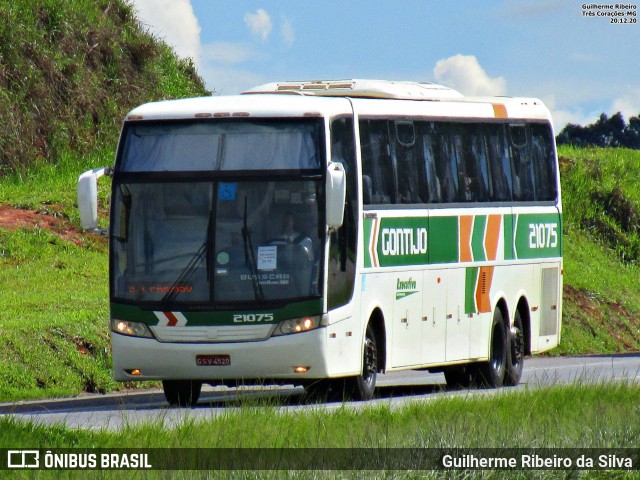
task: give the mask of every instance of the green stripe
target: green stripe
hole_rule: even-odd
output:
[[[459,259],[459,216],[454,216],[432,217],[387,217],[379,219],[379,233],[376,248],[380,267],[457,263]],[[562,215],[555,213],[533,214],[503,214],[504,260],[550,258],[562,257]],[[485,233],[488,215],[476,215],[471,234],[471,250],[474,262],[487,261],[484,249]],[[369,268],[374,267],[369,251],[369,245],[373,231],[374,219],[364,219],[364,267]],[[427,230],[427,252],[414,252],[412,247],[417,246],[419,232],[423,232]],[[402,244],[402,249],[398,248],[399,240]],[[390,232],[396,236],[391,239]]]
[[[476,215],[474,221],[471,244],[473,256],[473,261],[485,261],[486,259],[484,248],[484,242],[485,230],[487,221],[487,217],[483,215]]]
[[[429,219],[429,235],[428,239],[429,263],[433,264],[438,263],[457,263],[459,258],[459,230],[458,215],[451,217],[433,217]]]
[[[370,253],[369,248],[374,223],[373,219],[369,218],[365,218],[363,226],[364,232],[364,255],[363,259],[365,268],[369,268],[373,266],[373,264]]]
[[[251,310],[243,309],[224,311],[211,311],[183,312],[179,307],[162,310],[166,311],[181,311],[187,319],[187,326],[212,326],[239,325],[233,321],[234,314],[273,313],[274,321],[269,323],[277,323],[283,320],[311,315],[319,315],[323,313],[323,299],[315,299],[302,302],[293,303],[279,309],[265,308],[258,308]],[[158,320],[152,310],[146,310],[134,305],[120,304],[112,301],[111,305],[111,317],[122,320],[137,321],[153,326],[158,324]]]
[[[505,214],[503,217],[504,246],[504,260],[515,260],[515,253],[513,248],[514,240],[513,242],[514,234],[514,223],[512,214]]]
[[[378,241],[376,248],[380,267],[395,266],[420,265],[428,264],[430,260],[428,243],[430,224],[428,217],[408,217],[392,218],[388,217],[380,219]],[[368,247],[368,241],[364,243]],[[369,236],[374,233],[370,231]]]
[[[475,296],[476,285],[478,277],[479,272],[479,268],[475,267],[466,268],[465,289],[465,314],[475,313],[477,310]]]
[[[515,238],[515,255],[517,259],[531,259],[560,257],[562,253],[562,226],[561,215],[557,213],[549,213],[547,214],[522,214],[516,215],[514,232]]]

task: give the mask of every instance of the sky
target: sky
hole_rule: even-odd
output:
[[[551,110],[557,132],[569,122],[584,125],[595,122],[602,112],[610,116],[619,111],[627,118],[640,115],[640,1],[631,0],[625,9],[603,9],[582,0],[461,0],[454,2],[438,0],[320,0],[307,2],[293,0],[132,0],[139,18],[149,32],[171,45],[180,57],[192,59],[209,90],[221,95],[236,94],[260,84],[279,81],[359,78],[432,82],[455,88],[465,95],[503,95],[541,98]],[[617,17],[603,16],[607,12],[619,13]]]

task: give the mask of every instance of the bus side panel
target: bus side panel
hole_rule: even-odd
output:
[[[531,353],[543,352],[558,345],[560,337],[562,302],[562,217],[558,207],[513,207],[513,231],[514,259],[520,262],[530,261],[533,267],[531,287],[527,289],[531,320]]]
[[[368,272],[364,271],[361,276],[360,295],[360,317],[364,328],[373,312],[379,309],[383,316],[386,335],[386,360],[385,369],[389,369],[393,364],[394,349],[400,348],[394,335],[392,318],[393,314],[395,285],[393,284],[395,276],[394,272]]]
[[[327,373],[329,377],[353,376],[360,373],[362,366],[362,333],[361,322],[357,315],[353,315],[353,303],[346,306],[330,311],[327,315],[329,324],[326,328],[327,342]]]

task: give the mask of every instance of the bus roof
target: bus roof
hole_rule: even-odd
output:
[[[522,119],[541,119],[550,121],[550,113],[541,100],[534,98],[506,97],[466,97],[457,91],[438,84],[398,81],[353,79],[345,80],[290,81],[264,84],[245,91],[242,95],[206,97],[148,103],[136,108],[129,113],[127,120],[148,120],[197,118],[252,117],[278,117],[329,116],[339,113],[346,113],[345,99],[353,99],[354,108],[360,113],[373,114],[379,109],[380,114],[417,116]],[[384,100],[405,100],[409,102],[384,102]]]
[[[290,94],[314,97],[346,97],[356,99],[386,99],[424,101],[454,103],[448,107],[454,112],[451,116],[474,117],[493,116],[497,118],[532,118],[550,120],[550,113],[541,100],[536,98],[514,97],[468,97],[455,90],[439,84],[403,81],[370,80],[364,79],[293,81],[265,84],[248,90],[243,94]],[[416,107],[426,112],[440,117],[442,108]],[[470,104],[488,106],[491,113],[485,115],[477,108],[473,108]],[[459,104],[467,105],[467,115],[463,114],[465,107]],[[410,108],[414,113],[417,108]]]
[[[286,93],[319,96],[329,96],[396,99],[419,100],[448,100],[464,98],[460,92],[438,84],[401,81],[367,80],[362,79],[354,79],[350,80],[326,80],[291,82],[271,83],[255,87],[243,93],[246,94],[269,93]]]

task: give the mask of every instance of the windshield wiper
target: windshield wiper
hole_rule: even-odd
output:
[[[213,219],[213,209],[211,209],[209,213],[209,217],[205,242],[202,244],[165,295],[160,302],[169,303],[175,300],[179,292],[179,286],[182,284],[186,284],[195,272],[203,257],[205,257],[205,262],[207,270],[207,280],[210,281],[210,271],[208,255],[206,255],[209,250],[211,231],[211,227]]]
[[[250,275],[256,300],[261,301],[264,299],[264,293],[262,289],[262,286],[258,278],[255,256],[251,240],[251,236],[247,224],[247,196],[245,196],[244,208],[243,225],[241,232],[243,239],[245,258],[245,265],[249,267]]]

